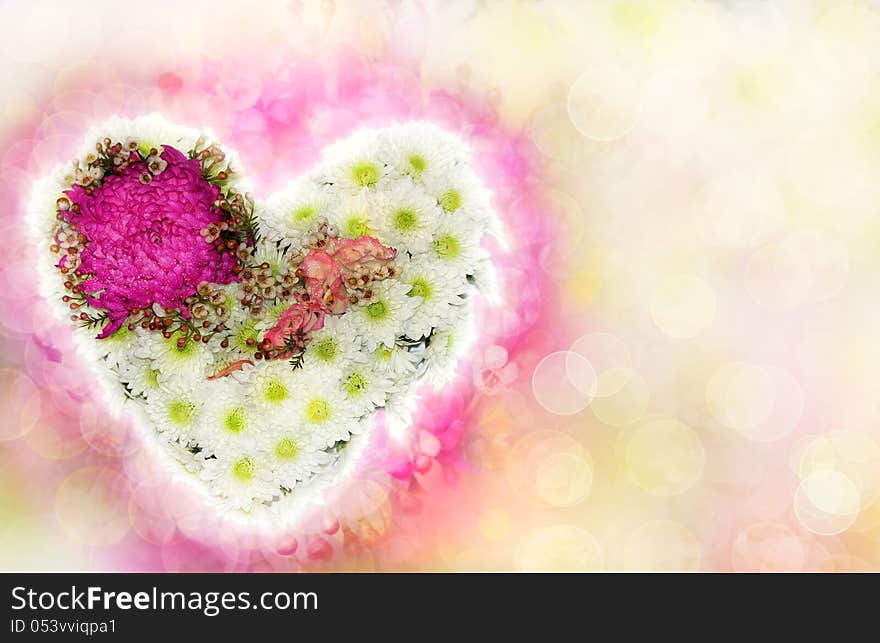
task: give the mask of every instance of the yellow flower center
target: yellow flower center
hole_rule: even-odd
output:
[[[311,205],[307,205],[299,208],[293,212],[293,219],[297,222],[307,222],[312,220],[317,212],[317,208]]]
[[[388,309],[384,301],[379,300],[368,305],[365,310],[367,315],[371,320],[377,321],[387,317]]]
[[[416,212],[411,209],[404,208],[395,212],[394,219],[394,224],[397,229],[403,231],[408,231],[415,227],[418,221]]]
[[[271,380],[266,383],[263,389],[263,397],[269,402],[275,404],[282,402],[288,397],[289,393],[286,386],[280,380]]]
[[[444,235],[434,241],[434,250],[438,257],[444,259],[453,259],[458,257],[461,251],[459,241],[454,237],[450,235]]]
[[[444,193],[438,200],[441,207],[446,211],[451,213],[454,212],[461,207],[462,201],[460,193],[456,190],[452,189]]]
[[[330,405],[326,400],[320,399],[315,399],[309,403],[306,409],[306,415],[309,421],[313,423],[321,423],[329,419],[331,412]]]
[[[256,466],[253,460],[248,457],[244,457],[234,463],[232,468],[233,474],[240,482],[249,482],[255,477]]]
[[[353,216],[347,220],[344,226],[344,232],[348,237],[357,238],[369,234],[369,228],[365,217],[357,216]]]
[[[282,438],[276,445],[274,450],[277,457],[284,459],[291,459],[295,457],[298,451],[298,445],[292,438]]]
[[[337,353],[337,349],[336,342],[330,338],[329,338],[318,341],[315,345],[315,353],[318,358],[326,362],[333,360]]]
[[[245,415],[246,413],[244,407],[237,407],[229,411],[225,414],[223,425],[225,430],[236,434],[241,432],[245,427]]]
[[[415,154],[410,156],[408,160],[411,171],[414,176],[417,177],[423,173],[427,166],[427,162],[421,155]]]
[[[167,414],[170,421],[180,426],[185,426],[189,424],[194,412],[194,404],[187,400],[182,399],[173,401],[169,404]]]
[[[356,164],[352,169],[352,177],[357,184],[363,187],[369,187],[375,184],[378,180],[379,172],[375,164],[364,161]]]
[[[411,296],[417,296],[427,300],[430,298],[433,290],[430,284],[426,279],[418,278],[412,282],[410,291],[407,294]]]
[[[355,372],[348,376],[345,384],[345,388],[349,395],[355,396],[366,389],[368,383],[366,378],[361,373]]]

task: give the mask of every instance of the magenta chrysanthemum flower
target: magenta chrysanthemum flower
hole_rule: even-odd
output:
[[[118,174],[111,174],[89,195],[83,187],[75,186],[64,193],[80,208],[66,212],[67,218],[87,240],[81,254],[80,273],[89,277],[80,284],[90,306],[108,311],[108,322],[99,338],[106,337],[119,328],[133,309],[145,309],[155,304],[165,308],[179,308],[184,316],[190,316],[185,301],[201,282],[225,284],[236,279],[234,253],[222,253],[200,234],[203,229],[222,220],[222,214],[214,205],[219,196],[219,188],[204,179],[199,161],[190,159],[173,147],[165,146],[160,156],[168,165],[154,176],[142,160],[135,160]]]

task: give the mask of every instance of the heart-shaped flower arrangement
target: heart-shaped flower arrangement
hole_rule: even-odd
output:
[[[248,193],[233,153],[207,135],[151,116],[130,120],[117,119],[95,129],[79,160],[36,183],[30,223],[40,245],[44,293],[76,327],[75,333],[109,399],[137,414],[148,441],[166,448],[176,469],[189,472],[217,506],[239,516],[284,514],[342,478],[364,448],[380,408],[390,421],[405,422],[418,382],[445,383],[469,341],[472,313],[468,294],[473,284],[493,290],[493,270],[480,238],[497,224],[485,189],[472,171],[469,147],[457,137],[429,123],[411,123],[357,133],[327,149],[316,168],[261,204]]]

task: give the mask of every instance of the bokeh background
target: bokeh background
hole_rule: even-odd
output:
[[[0,2],[0,184],[4,193],[0,229],[0,569],[205,570],[792,570],[863,571],[880,569],[880,308],[875,297],[880,235],[880,4],[866,1],[393,1],[148,2],[140,3]],[[33,178],[72,154],[86,128],[103,117],[156,110],[187,125],[208,125],[241,152],[247,171],[269,190],[314,161],[321,146],[359,126],[412,117],[431,118],[469,138],[511,237],[510,255],[499,258],[505,304],[484,314],[483,334],[445,395],[427,397],[404,442],[380,441],[370,467],[328,501],[327,510],[296,532],[249,538],[227,535],[158,475],[131,426],[106,414],[62,327],[55,325],[34,291],[33,261],[22,224]]]

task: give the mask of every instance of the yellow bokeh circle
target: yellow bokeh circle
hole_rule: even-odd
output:
[[[697,433],[687,425],[675,419],[659,419],[647,423],[636,429],[626,445],[624,458],[627,476],[636,484],[650,494],[660,496],[670,496],[682,493],[692,487],[699,479],[703,470],[705,459],[705,450]]]

